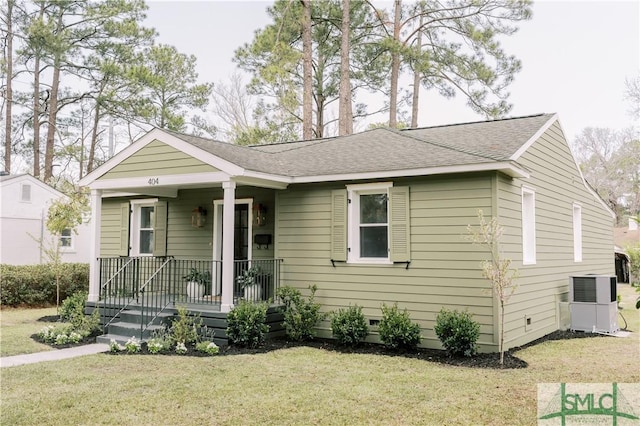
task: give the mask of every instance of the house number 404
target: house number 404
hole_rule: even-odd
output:
[[[158,185],[159,183],[159,178],[155,177],[157,178],[151,178],[148,180],[148,184],[151,185]]]

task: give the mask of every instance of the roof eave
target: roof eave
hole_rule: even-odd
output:
[[[509,176],[516,178],[527,178],[530,176],[528,172],[513,162],[494,162],[492,163],[483,163],[467,165],[455,165],[424,168],[381,171],[322,175],[293,177],[290,182],[291,184],[304,183],[315,183],[337,181],[359,180],[372,179],[438,175],[489,171],[499,171]]]
[[[167,133],[161,129],[155,128],[147,133],[79,181],[79,186],[86,186],[90,188],[96,188],[95,183],[98,179],[114,168],[123,161],[131,156],[155,140],[158,140],[172,147],[196,158],[206,163],[228,175],[242,175],[246,172],[242,167],[223,159],[188,142],[172,134]]]

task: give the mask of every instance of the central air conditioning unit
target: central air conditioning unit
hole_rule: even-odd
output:
[[[578,331],[605,333],[614,333],[619,330],[617,319],[618,314],[617,299],[617,281],[616,276],[585,275],[570,277],[569,301],[571,318],[571,330]]]

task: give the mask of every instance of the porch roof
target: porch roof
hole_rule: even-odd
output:
[[[370,178],[381,178],[492,170],[500,170],[512,176],[525,177],[529,175],[517,162],[519,156],[558,118],[552,114],[541,114],[524,117],[414,129],[398,130],[379,128],[347,136],[265,145],[241,146],[167,130],[155,129],[142,138],[145,142],[137,142],[115,157],[84,178],[80,183],[89,186],[120,162],[154,140],[164,142],[213,166],[229,178],[259,179],[284,184]]]

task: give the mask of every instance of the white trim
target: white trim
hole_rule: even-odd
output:
[[[140,229],[139,225],[140,211],[141,207],[155,206],[153,205],[158,202],[158,198],[150,198],[146,199],[138,199],[130,200],[130,229],[129,234],[130,242],[129,240],[131,256],[153,256],[153,248],[151,253],[140,253],[139,236]],[[155,208],[154,213],[155,215]]]
[[[510,160],[517,161],[521,155],[529,149],[531,145],[537,141],[558,119],[558,113],[552,115],[548,121],[526,142],[510,157]]]
[[[240,185],[247,185],[261,187],[271,189],[286,189],[292,179],[284,176],[269,175],[262,173],[247,171],[244,176],[238,177],[234,177],[235,182]]]
[[[608,211],[612,218],[616,219],[616,214],[592,188],[586,181],[577,161],[566,140],[565,133],[559,120],[558,114],[554,114],[533,136],[512,155],[510,159],[514,161],[517,161],[521,155],[547,131],[551,126],[557,122],[559,128],[562,134],[563,139],[567,145],[575,167],[581,178],[583,185],[602,206]]]
[[[112,198],[116,197],[120,198],[125,197],[129,198],[134,197],[140,197],[144,196],[153,197],[177,198],[178,192],[178,188],[156,188],[152,190],[150,188],[149,190],[145,189],[138,192],[111,191],[107,190],[103,193],[103,198]]]
[[[150,175],[138,177],[134,177],[110,179],[98,180],[88,185],[92,189],[111,189],[148,188],[151,190],[167,186],[175,186],[189,184],[207,183],[229,181],[229,175],[223,172],[206,172],[202,173],[197,173],[173,175]]]
[[[349,248],[347,258],[347,263],[356,264],[391,264],[389,247],[391,240],[389,218],[389,211],[387,208],[387,219],[386,223],[387,229],[387,257],[373,258],[360,256],[360,236],[359,199],[360,195],[387,193],[387,197],[389,188],[393,187],[393,182],[379,182],[377,183],[347,185],[346,187],[349,201],[347,209],[347,245]]]
[[[68,198],[65,194],[50,186],[29,174],[21,174],[23,175],[10,176],[1,181],[0,182],[0,188],[6,186],[11,185],[17,183],[22,183],[26,181],[43,189],[53,194],[57,197],[61,197]]]
[[[92,243],[89,248],[90,252],[90,279],[88,300],[96,303],[99,299],[100,287],[100,265],[99,261],[101,241],[101,224],[102,202],[102,190],[91,190],[91,235],[90,240]]]
[[[407,169],[346,174],[326,175],[295,177],[291,178],[290,183],[308,183],[337,181],[403,177],[416,176],[424,176],[442,174],[469,172],[494,171],[500,171],[512,177],[523,178],[529,178],[530,174],[522,168],[508,162],[499,162],[495,163],[487,163],[468,165],[461,165],[411,169]]]
[[[573,239],[574,261],[578,263],[583,261],[583,246],[582,229],[583,231],[582,222],[582,208],[581,204],[574,202],[572,206],[573,230]]]
[[[222,260],[222,238],[220,237],[222,232],[222,219],[224,200],[222,199],[213,200],[214,209],[213,226],[213,260]],[[249,225],[248,238],[248,260],[252,260],[252,253],[253,245],[251,239],[252,233],[253,231],[252,226],[254,218],[253,217],[253,198],[235,199],[235,205],[240,204],[248,204],[249,213],[248,214]]]
[[[222,281],[221,304],[221,312],[230,312],[233,308],[234,269],[234,227],[235,197],[236,183],[233,181],[227,181],[222,184],[224,194],[222,225],[223,229],[222,238]]]
[[[536,226],[535,203],[535,190],[524,185],[521,188],[521,203],[522,225],[521,229],[522,233],[522,261],[523,265],[535,265],[537,260],[536,245]],[[525,204],[530,200],[531,204],[530,206]]]
[[[151,143],[157,140],[168,145],[209,165],[229,175],[242,175],[245,169],[235,164],[234,164],[165,132],[161,129],[155,128],[147,133],[99,167],[80,180],[79,186],[91,186],[98,179],[117,166],[123,161]]]
[[[69,231],[69,235],[67,236],[62,235],[62,231],[58,237],[59,242],[60,246],[60,251],[63,253],[75,253],[75,235],[73,230],[69,228],[65,229]],[[62,243],[63,239],[69,240],[71,245],[67,246],[63,246]]]

